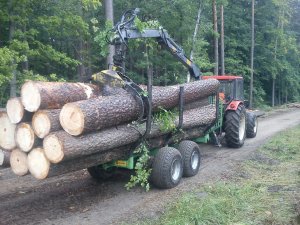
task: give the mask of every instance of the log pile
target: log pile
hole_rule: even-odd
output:
[[[132,95],[122,89],[101,86],[102,91],[96,86],[91,84],[58,82],[46,82],[28,81],[21,87],[21,98],[12,98],[8,101],[6,110],[0,110],[0,166],[5,167],[10,166],[15,175],[22,176],[29,173],[38,179],[42,179],[78,170],[119,159],[126,159],[130,154],[146,129],[145,123],[138,124],[134,122],[139,118],[141,111],[141,106]],[[153,120],[150,133],[146,138],[150,147],[161,147],[168,143],[201,136],[205,131],[215,120],[215,107],[207,101],[208,97],[215,93],[219,87],[219,81],[213,80],[202,80],[184,84],[184,101],[186,108],[183,114],[182,132],[178,132],[175,139],[167,138],[172,131],[163,129],[159,121]],[[162,109],[171,110],[178,107],[179,101],[179,85],[163,87],[153,87],[153,98],[152,103],[154,114]],[[178,115],[171,121],[176,127],[179,123]]]

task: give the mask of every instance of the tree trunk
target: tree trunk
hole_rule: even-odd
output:
[[[192,43],[192,47],[190,55],[190,60],[193,61],[193,58],[195,46],[196,39],[199,28],[201,15],[202,10],[201,3],[200,3],[198,11],[197,18],[194,31],[193,36]],[[187,82],[190,82],[190,73],[188,73],[187,76]]]
[[[32,119],[32,126],[35,133],[39,138],[43,138],[49,134],[51,132],[57,131],[62,129],[62,128],[59,121],[59,115],[61,110],[59,109],[54,109],[52,110],[40,110],[35,113]]]
[[[94,166],[110,162],[114,160],[118,160],[127,159],[130,155],[134,149],[134,145],[125,145],[108,151],[100,152],[96,152],[96,153],[69,160],[64,161],[58,164],[54,164],[50,165],[49,160],[45,159],[45,155],[39,149],[39,154],[35,154],[35,160],[40,162],[38,169],[34,167],[38,166],[30,162],[32,158],[29,159],[29,169],[34,177],[38,179],[43,179],[64,174]],[[203,131],[208,128],[205,126],[191,129],[185,132],[180,132],[166,143],[167,139],[168,140],[166,136],[163,136],[147,141],[150,145],[151,148],[159,147],[176,142],[183,139],[190,139],[198,137],[203,135]]]
[[[15,133],[16,125],[11,123],[9,118],[6,112],[2,111],[1,113],[0,111],[0,147],[6,150],[11,150],[15,148],[16,146],[15,137]]]
[[[139,105],[133,97],[129,94],[124,95],[101,97],[84,101],[77,102],[66,104],[63,108],[60,114],[60,122],[65,131],[72,135],[77,135],[113,126],[136,120],[139,116],[141,111]],[[184,84],[184,102],[187,104],[204,98],[216,92],[219,86],[219,82],[217,80],[210,79],[206,80],[202,80]],[[158,111],[160,108],[169,109],[176,107],[179,103],[179,89],[180,85],[175,86],[159,87],[153,87],[152,102],[153,111]]]
[[[213,0],[212,5],[213,17],[213,21],[214,39],[214,62],[215,60],[214,74],[217,75],[219,74],[218,69],[219,71],[219,63],[218,46],[218,32],[217,17],[216,0]]]
[[[9,24],[9,42],[11,42],[13,40],[15,31],[14,11],[13,4],[13,0],[9,0],[8,2]],[[12,73],[12,77],[10,81],[10,97],[16,97],[16,73],[17,73],[15,64],[17,63],[14,60],[10,63],[12,63],[13,70]]]
[[[249,107],[252,108],[253,106],[253,81],[254,65],[254,44],[255,46],[254,37],[254,19],[254,10],[255,12],[254,3],[256,1],[252,0],[252,20],[251,37],[251,68],[250,85],[250,92]]]
[[[32,149],[42,144],[42,141],[36,136],[32,127],[29,123],[19,123],[16,129],[15,139],[18,147],[21,151],[28,152]]]
[[[224,59],[225,61],[224,56],[224,7],[225,6],[221,5],[221,75],[225,75],[225,64]]]
[[[114,24],[113,7],[113,0],[105,0],[105,13],[106,21],[110,21],[112,24],[112,25]],[[107,65],[112,65],[113,63],[113,57],[115,53],[115,49],[113,45],[109,45],[109,53],[107,57]]]
[[[42,149],[32,151],[28,161],[30,171],[35,178],[39,179],[43,179],[64,174],[76,171],[90,167],[109,162],[113,160],[119,160],[128,158],[130,154],[131,150],[131,145],[127,146],[124,146],[117,149],[114,149],[108,152],[101,152],[67,161],[57,164],[50,164],[47,158],[46,160]],[[34,160],[40,162],[39,168],[36,168],[36,166],[32,161]]]
[[[22,86],[21,91],[22,102],[26,110],[33,112],[37,111],[39,109],[56,109],[60,108],[65,104],[69,102],[73,102],[88,99],[99,96],[99,89],[97,86],[90,84],[78,83],[56,82],[48,82],[28,81]]]
[[[16,124],[22,122],[26,122],[31,120],[33,115],[33,113],[26,110],[25,110],[20,98],[18,97],[8,99],[6,107],[8,116],[11,122],[11,123]]]
[[[145,123],[137,126],[131,125],[123,125],[92,133],[76,137],[70,135],[64,131],[60,131],[52,133],[45,138],[43,144],[47,158],[52,162],[56,163],[73,158],[77,158],[97,152],[104,151],[133,143],[137,141],[145,131]],[[215,119],[215,107],[211,105],[204,107],[191,110],[184,112],[182,129],[184,130],[205,125],[211,125]],[[167,130],[161,130],[159,125],[153,123],[150,133],[147,138],[150,139],[158,137],[171,132]],[[175,122],[175,128],[178,124],[178,118]]]
[[[272,107],[276,106],[275,105],[275,84],[276,80],[274,77],[272,80]]]
[[[25,152],[18,150],[20,149],[15,149],[11,152],[10,159],[10,165],[12,170],[15,174],[19,176],[23,176],[27,174],[28,172],[27,155]]]
[[[3,150],[0,149],[0,166],[1,168],[5,168],[10,167],[10,156],[11,152]]]

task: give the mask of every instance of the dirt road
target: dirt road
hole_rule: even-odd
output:
[[[208,145],[201,145],[202,153],[202,163],[200,171],[195,177],[184,179],[178,187],[170,190],[160,190],[153,188],[147,193],[143,190],[139,188],[130,191],[126,191],[124,187],[129,178],[129,174],[119,174],[114,180],[103,183],[98,183],[90,178],[86,171],[81,171],[67,175],[48,179],[45,181],[38,181],[30,176],[18,178],[8,169],[0,169],[0,224],[6,225],[11,224],[103,224],[119,224],[124,221],[131,221],[138,220],[142,218],[150,218],[155,217],[161,213],[166,204],[180,195],[180,193],[201,185],[207,182],[219,180],[228,175],[232,166],[242,160],[249,158],[252,152],[265,142],[268,138],[280,131],[300,124],[300,109],[292,109],[290,110],[277,112],[265,118],[260,118],[258,134],[255,139],[247,139],[244,147],[240,149],[218,148]]]

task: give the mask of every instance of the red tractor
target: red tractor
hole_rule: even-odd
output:
[[[221,133],[225,131],[225,138],[228,146],[230,147],[237,148],[241,147],[244,143],[245,138],[252,138],[256,137],[258,124],[257,117],[253,112],[246,110],[244,98],[243,78],[239,76],[231,76],[225,75],[223,76],[202,76],[202,79],[217,79],[221,84],[219,92],[219,96],[220,100],[223,105],[223,112],[222,125],[220,128]]]

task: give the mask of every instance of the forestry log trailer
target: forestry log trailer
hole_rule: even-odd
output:
[[[102,71],[100,74],[93,75],[92,79],[96,82],[100,80],[103,82],[103,77],[109,77],[111,79],[121,80],[125,82],[125,88],[133,94],[144,105],[145,110],[139,122],[144,121],[147,125],[146,131],[141,139],[146,138],[150,131],[152,120],[152,109],[151,105],[152,89],[152,77],[148,75],[148,79],[147,88],[148,96],[143,96],[139,93],[143,92],[131,79],[124,75],[124,57],[127,47],[128,39],[147,38],[154,38],[184,65],[188,68],[190,75],[196,79],[217,79],[221,84],[218,92],[214,95],[209,97],[209,103],[215,105],[216,109],[216,120],[207,127],[203,135],[192,140],[182,140],[176,144],[173,143],[173,147],[168,146],[170,142],[171,137],[161,144],[160,148],[150,149],[151,158],[149,164],[152,168],[152,172],[150,178],[152,183],[159,188],[171,188],[178,185],[182,176],[189,177],[196,175],[198,173],[201,158],[200,149],[197,143],[207,143],[210,141],[220,147],[221,145],[220,141],[224,136],[228,147],[237,148],[242,147],[246,138],[255,138],[258,124],[256,115],[250,112],[246,111],[244,100],[243,78],[238,76],[202,76],[199,67],[186,57],[182,48],[178,45],[174,41],[163,28],[155,29],[145,29],[141,32],[135,27],[134,21],[140,9],[127,10],[122,16],[121,21],[114,27],[112,31],[115,35],[113,39],[108,42],[116,47],[116,53],[113,58],[113,64],[112,69]],[[88,168],[90,175],[94,178],[103,180],[111,177],[117,168],[134,169],[137,160],[141,155],[132,152],[127,159],[118,160]],[[183,100],[183,94],[184,90],[180,87],[179,118],[179,128],[182,123],[183,117],[182,115],[184,106]],[[136,148],[140,142],[135,145]]]

